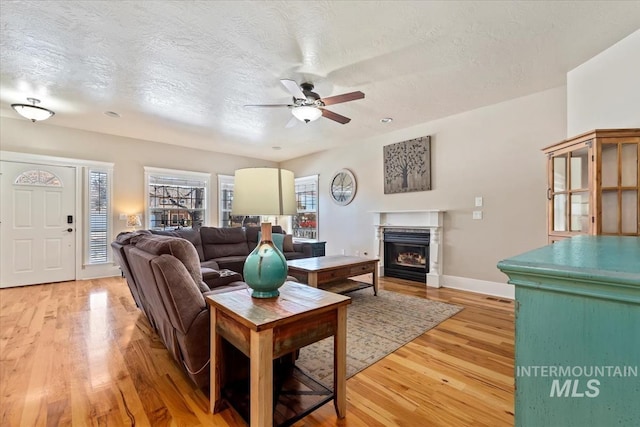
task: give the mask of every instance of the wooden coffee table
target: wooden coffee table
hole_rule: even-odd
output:
[[[289,270],[289,274],[302,282],[311,286],[338,293],[344,293],[363,288],[373,287],[375,296],[378,291],[378,259],[352,256],[338,255],[328,256],[299,259],[287,261]],[[356,276],[363,275],[371,272],[373,276],[372,283],[363,282],[349,279]]]

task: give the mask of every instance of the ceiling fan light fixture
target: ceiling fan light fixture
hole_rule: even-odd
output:
[[[308,106],[300,106],[293,108],[292,113],[297,119],[303,122],[308,123],[316,120],[322,116],[322,111],[316,107]]]
[[[27,98],[27,101],[33,104],[19,104],[21,103],[12,104],[11,106],[17,113],[33,122],[45,120],[51,117],[56,113],[48,109],[41,107],[37,106],[40,100],[33,98]]]

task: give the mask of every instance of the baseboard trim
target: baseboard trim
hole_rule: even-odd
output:
[[[108,263],[110,264],[94,265],[86,266],[79,272],[77,280],[87,280],[107,277],[120,276],[121,272],[118,266]]]
[[[442,276],[441,285],[446,288],[450,288],[473,292],[479,293],[511,299],[515,299],[515,288],[513,285],[464,277],[444,275]]]

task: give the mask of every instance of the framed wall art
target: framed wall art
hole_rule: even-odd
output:
[[[384,187],[384,194],[389,194],[431,190],[431,166],[430,159],[431,155],[430,140],[430,136],[421,137],[389,145],[383,147]]]

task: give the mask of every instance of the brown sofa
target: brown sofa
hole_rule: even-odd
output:
[[[167,231],[150,231],[154,234],[167,235],[181,237],[190,241],[196,247],[202,268],[211,268],[216,270],[225,269],[242,273],[245,259],[257,245],[260,227],[248,227],[222,228],[203,226],[197,229],[182,229]],[[284,239],[283,252],[287,260],[312,257],[312,246],[307,243],[293,243],[290,237]],[[286,235],[281,226],[276,225],[272,227],[272,233]]]
[[[130,263],[127,257],[127,251],[132,242],[140,238],[140,236],[150,236],[153,234],[146,230],[141,230],[134,232],[125,232],[118,235],[115,241],[111,243],[114,256],[114,260],[120,267],[123,275],[127,281],[136,304],[140,308],[148,315],[146,308],[141,300],[140,291],[135,276],[131,271]],[[236,282],[242,281],[242,275],[237,272],[220,268],[213,260],[204,266],[200,265],[200,271],[208,288],[203,291],[210,290],[227,291],[229,287],[233,288],[237,287]],[[198,252],[198,247],[194,246],[199,260],[201,259]],[[190,236],[186,232],[185,236]]]
[[[198,255],[194,246],[184,239],[168,236],[156,236],[145,233],[132,233],[125,244],[115,253],[127,270],[125,274],[135,300],[138,305],[143,311],[173,357],[197,386],[202,387],[209,385],[209,311],[205,301],[206,296],[215,293],[247,288],[246,283],[239,281],[233,282],[211,289],[204,283]],[[230,352],[229,360],[242,360],[242,354],[230,346],[223,351]],[[237,372],[246,372],[244,365]]]
[[[115,259],[119,264],[136,303],[143,312],[175,360],[198,387],[209,386],[210,340],[209,311],[205,301],[206,295],[248,288],[247,284],[241,281],[241,275],[219,267],[214,260],[208,260],[209,267],[202,267],[197,247],[186,239],[174,236],[155,235],[146,230],[121,234],[112,244]],[[222,382],[230,382],[248,377],[248,358],[227,342],[223,342],[224,359],[231,362],[222,374]],[[292,358],[289,354],[273,362],[275,366],[287,369],[291,366]],[[208,273],[209,282],[203,281]]]

